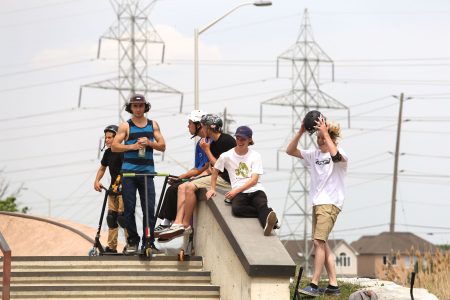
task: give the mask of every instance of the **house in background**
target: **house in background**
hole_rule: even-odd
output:
[[[418,250],[422,253],[429,252],[434,253],[438,248],[431,243],[409,232],[384,232],[380,234],[372,236],[363,236],[358,240],[351,243],[351,245],[358,253],[357,273],[358,277],[380,278],[381,274],[377,274],[383,269],[383,265],[389,264],[393,266],[402,266],[407,269],[416,261],[409,261],[415,259],[410,250],[414,249],[414,252]]]
[[[328,243],[335,257],[336,267],[336,272],[338,276],[345,277],[351,277],[356,276],[357,272],[357,265],[358,261],[357,259],[358,253],[347,243],[341,239],[332,240],[330,239]],[[290,255],[294,261],[297,265],[301,264],[302,266],[304,263],[304,240],[284,240],[282,242]],[[310,266],[313,266],[314,260],[314,254],[313,252],[308,262]],[[311,240],[308,243],[308,249],[312,249],[313,245]]]

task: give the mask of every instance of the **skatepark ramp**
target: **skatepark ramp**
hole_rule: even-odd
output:
[[[95,257],[45,256],[34,257],[21,256],[17,257],[13,256],[10,294],[12,299],[131,299],[220,299],[220,287],[211,284],[211,275],[209,271],[204,271],[201,257],[192,257],[188,260],[179,263],[176,256],[160,256],[154,257],[150,260],[136,256],[99,256]]]

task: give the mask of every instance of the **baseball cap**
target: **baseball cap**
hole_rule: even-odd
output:
[[[251,139],[250,144],[251,145],[253,145],[254,144],[252,139],[252,135],[253,133],[251,129],[247,126],[241,126],[236,129],[235,136],[243,137],[244,138]]]

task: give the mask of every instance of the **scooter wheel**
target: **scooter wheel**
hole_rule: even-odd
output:
[[[88,252],[88,256],[98,256],[98,251],[94,248],[92,249]]]
[[[180,261],[184,261],[185,259],[185,254],[184,250],[180,250],[178,254],[178,260]]]
[[[150,258],[152,254],[152,250],[149,246],[149,248],[146,248],[145,251],[145,256],[148,258]]]

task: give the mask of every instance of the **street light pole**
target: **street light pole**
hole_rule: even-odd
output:
[[[194,30],[194,109],[197,110],[199,109],[199,61],[198,46],[199,36],[204,32],[214,25],[239,8],[243,6],[249,5],[260,6],[268,6],[272,5],[272,1],[253,1],[249,2],[245,2],[238,5],[234,7],[228,11],[223,15],[214,20],[207,25],[200,29],[196,28]]]

